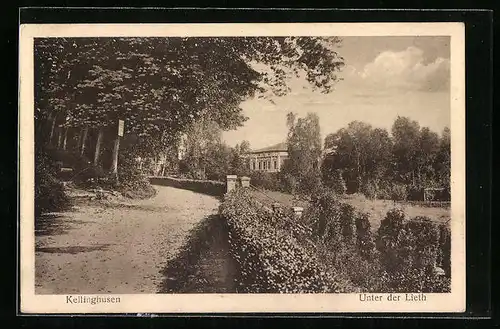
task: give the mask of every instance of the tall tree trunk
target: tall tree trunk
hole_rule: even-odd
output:
[[[63,147],[62,145],[63,150],[66,150],[67,146],[67,142],[68,132],[69,128],[67,127],[66,127],[64,132]]]
[[[78,136],[78,139],[76,147],[76,151],[79,152],[81,148],[81,143],[83,135],[83,129],[85,128],[81,128]]]
[[[100,153],[101,144],[103,136],[103,129],[100,127],[98,131],[98,135],[96,143],[94,158],[94,165],[98,165]]]
[[[56,122],[57,117],[55,114],[54,117],[52,119],[51,129],[50,132],[48,144],[51,145],[52,145],[52,141],[53,139],[54,133]]]
[[[83,133],[81,146],[81,150],[80,152],[82,156],[84,155],[86,143],[87,138],[88,134],[88,127],[86,127],[83,129]]]
[[[116,176],[114,177],[118,178],[118,160],[119,150],[120,140],[120,136],[117,135],[115,138],[112,156],[112,161],[111,172]]]
[[[63,130],[61,127],[58,127],[58,133],[57,148],[60,149],[62,148]]]

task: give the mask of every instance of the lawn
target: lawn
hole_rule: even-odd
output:
[[[413,218],[419,216],[425,216],[435,221],[440,221],[445,222],[450,219],[451,213],[449,207],[433,207],[411,204],[403,202],[396,202],[389,200],[371,200],[359,194],[353,194],[344,196],[343,201],[351,205],[358,210],[369,214],[372,230],[377,230],[381,221],[389,210],[396,207],[403,209],[409,218]],[[305,200],[293,195],[281,192],[264,190],[256,190],[252,189],[252,194],[262,203],[270,207],[273,203],[277,202],[287,207],[298,206],[306,208],[309,203]]]

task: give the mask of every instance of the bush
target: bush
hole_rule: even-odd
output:
[[[396,201],[406,201],[408,197],[408,189],[406,185],[397,183],[395,183],[390,186],[390,190],[388,194],[390,195],[390,199]]]
[[[60,211],[65,209],[71,205],[70,201],[65,192],[63,184],[56,178],[57,168],[55,163],[44,150],[38,149],[35,155],[35,215],[37,216],[45,212]]]
[[[340,234],[340,203],[337,194],[329,190],[325,190],[312,196],[310,204],[306,209],[303,215],[303,220],[308,226],[312,228],[314,238],[319,241],[329,240],[331,242],[340,242],[341,238]]]
[[[440,251],[438,259],[438,263],[443,269],[448,279],[451,275],[451,231],[449,225],[446,223],[442,223],[439,228],[439,251]]]
[[[371,225],[369,219],[369,215],[365,213],[358,212],[355,217],[356,235],[356,244],[357,250],[361,257],[366,260],[373,259],[375,251],[375,244],[372,232],[371,231]]]
[[[319,257],[325,265],[335,269],[337,275],[348,279],[356,286],[365,291],[377,291],[381,286],[378,274],[380,266],[377,259],[368,215],[356,211],[351,205],[339,202],[337,194],[330,190],[325,190],[320,194],[314,195],[303,216],[305,222],[312,227],[313,237],[317,244]]]
[[[369,199],[378,199],[380,196],[379,188],[376,183],[371,180],[362,185],[362,187],[361,192]]]
[[[300,179],[298,186],[298,192],[303,195],[311,195],[316,194],[322,190],[322,183],[320,173],[316,171],[312,171],[305,173]]]
[[[397,201],[405,201],[409,199],[410,188],[406,185],[400,183],[383,180],[369,180],[361,185],[361,193],[365,195],[369,199],[381,199]]]
[[[317,258],[314,244],[307,238],[311,232],[288,212],[269,213],[260,205],[243,189],[238,189],[226,195],[219,212],[228,222],[231,253],[239,265],[241,275],[239,279],[240,288],[246,292],[304,293],[315,292],[344,292],[351,291],[352,287],[348,281],[343,279],[321,264]]]
[[[299,186],[299,183],[297,179],[292,175],[288,173],[281,173],[280,175],[281,187],[284,192],[287,192],[292,194],[296,194],[298,190]]]
[[[386,218],[382,221],[378,232],[377,247],[380,253],[380,260],[383,271],[383,279],[386,284],[385,290],[389,292],[444,292],[449,290],[449,279],[436,274],[434,267],[441,252],[439,243],[440,235],[439,228],[429,219],[425,217],[417,217],[411,220],[407,220],[402,210],[394,209],[388,212]]]

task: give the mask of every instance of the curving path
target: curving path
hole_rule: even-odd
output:
[[[75,212],[47,215],[37,224],[36,233],[35,264],[35,281],[37,294],[60,294],[77,293],[81,294],[114,293],[126,294],[137,293],[154,293],[164,290],[165,272],[168,263],[178,257],[193,228],[218,211],[219,202],[216,198],[186,190],[163,186],[155,186],[158,192],[154,198],[126,203],[112,202],[108,203],[90,202],[80,205]]]

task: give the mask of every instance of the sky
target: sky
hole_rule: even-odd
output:
[[[318,91],[313,91],[303,79],[293,78],[288,81],[292,91],[285,96],[272,98],[272,103],[269,99],[251,98],[241,104],[242,111],[249,119],[243,127],[223,133],[223,139],[229,145],[234,146],[244,140],[249,141],[252,148],[257,149],[285,141],[287,133],[286,114],[291,111],[302,117],[309,112],[315,112],[319,115],[322,138],[346,126],[350,121],[359,120],[368,123],[375,127],[385,128],[389,130],[397,116],[406,116],[439,133],[450,124],[450,58],[449,37],[343,37],[342,43],[338,50],[339,55],[344,58],[345,65],[339,76],[344,79],[338,82],[330,94],[322,94]]]

